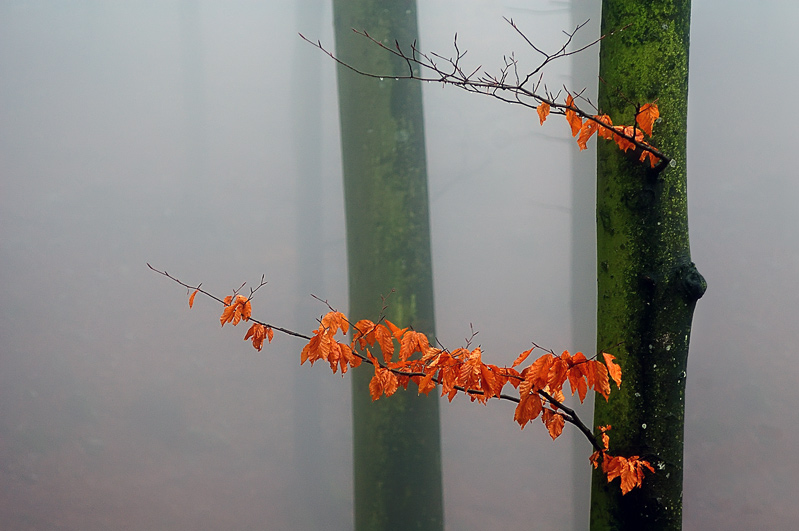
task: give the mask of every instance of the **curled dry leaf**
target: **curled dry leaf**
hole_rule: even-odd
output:
[[[247,332],[244,338],[245,341],[251,338],[254,348],[261,352],[263,346],[263,342],[266,337],[266,327],[258,323],[254,323]]]
[[[567,120],[571,128],[572,136],[577,136],[581,129],[582,125],[582,119],[577,113],[574,109],[575,109],[574,100],[570,93],[566,100],[566,104],[569,108],[566,109],[565,114]]]
[[[543,125],[550,111],[550,106],[547,102],[542,102],[537,106],[536,110],[540,121],[540,125]]]

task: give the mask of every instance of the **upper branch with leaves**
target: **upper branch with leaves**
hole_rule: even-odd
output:
[[[652,127],[660,115],[655,102],[630,103],[635,109],[634,125],[614,125],[610,117],[599,109],[580,91],[571,91],[564,87],[553,92],[543,81],[543,69],[554,61],[579,53],[624,30],[627,26],[599,38],[583,46],[570,48],[576,34],[586,23],[580,24],[571,32],[564,32],[566,37],[562,45],[553,53],[547,53],[526,36],[511,19],[505,19],[541,59],[537,66],[525,72],[520,71],[519,62],[514,53],[503,57],[503,64],[497,73],[489,73],[480,65],[475,68],[466,68],[463,63],[468,51],[460,49],[456,33],[454,40],[454,54],[448,57],[432,52],[420,52],[415,42],[404,47],[397,40],[391,46],[372,37],[367,31],[353,29],[354,33],[368,39],[377,46],[406,63],[409,73],[394,78],[438,83],[455,86],[467,91],[490,96],[507,103],[516,104],[536,110],[542,125],[550,113],[566,117],[581,150],[586,149],[588,140],[596,133],[602,138],[615,141],[622,151],[632,150],[632,155],[642,162],[649,160],[650,166],[659,172],[666,168],[671,159],[657,148],[644,140],[645,135],[652,136]],[[312,41],[301,34],[302,38],[321,50],[342,66],[363,76],[384,79],[384,74],[364,71],[343,61],[317,41]],[[594,111],[590,112],[578,106],[578,101]]]

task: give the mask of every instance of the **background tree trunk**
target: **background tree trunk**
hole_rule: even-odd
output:
[[[433,337],[434,321],[431,253],[421,88],[420,83],[362,77],[344,68],[338,68],[338,82],[347,228],[350,302],[349,317],[377,319],[383,306],[380,295],[388,296],[386,317],[400,326],[410,326]],[[440,436],[437,395],[417,396],[416,391],[399,392],[389,400],[371,401],[368,386],[373,373],[366,365],[353,373],[353,399],[355,526],[357,530],[443,530]],[[406,47],[417,40],[416,2],[407,0],[335,0],[334,9],[337,56],[345,62],[369,72],[407,74],[407,66],[362,37],[353,34],[352,28],[365,31],[390,47],[397,41]]]
[[[291,69],[293,90],[291,102],[293,119],[290,125],[295,147],[296,179],[296,231],[299,236],[296,247],[297,292],[303,295],[295,305],[296,322],[308,322],[316,317],[319,307],[307,305],[309,294],[326,294],[324,278],[323,181],[326,177],[322,160],[322,129],[319,125],[323,116],[319,73],[324,57],[300,38],[294,41],[293,59],[294,64],[303,66]],[[296,491],[301,498],[316,500],[296,517],[305,530],[325,528],[338,497],[328,494],[332,480],[327,470],[324,443],[319,436],[323,425],[320,404],[324,397],[324,386],[329,375],[316,371],[309,371],[303,366],[296,366],[293,372],[292,400],[297,412],[292,426],[294,457],[293,467],[296,471]],[[321,34],[324,4],[321,0],[295,0],[294,7],[297,24],[301,31],[310,35]]]
[[[690,0],[603,0],[602,34],[633,24],[618,35],[605,39],[601,44],[599,107],[617,123],[632,124],[636,110],[634,106],[657,100],[662,120],[655,124],[653,143],[674,160],[672,165],[659,174],[621,151],[611,142],[598,141],[597,196],[598,296],[598,350],[614,353],[624,372],[621,389],[612,393],[609,401],[596,399],[594,424],[610,426],[610,452],[645,457],[656,467],[656,475],[647,474],[643,487],[622,496],[617,480],[610,484],[599,471],[593,475],[591,529],[600,530],[681,529],[682,509],[684,395],[687,357],[693,309],[707,286],[691,261],[688,234],[686,192],[686,141]]]

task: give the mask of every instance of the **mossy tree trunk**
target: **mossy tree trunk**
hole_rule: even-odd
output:
[[[350,303],[350,319],[377,319],[384,304],[379,295],[389,296],[385,317],[400,326],[410,326],[433,337],[434,329],[432,270],[421,87],[418,82],[395,81],[390,74],[407,75],[407,65],[351,31],[353,27],[365,31],[390,47],[397,41],[406,46],[417,40],[416,4],[411,0],[334,0],[336,55],[343,61],[365,71],[388,74],[383,80],[361,76],[341,67],[338,71],[338,83],[346,210]],[[438,400],[435,394],[420,397],[411,389],[372,403],[367,386],[374,372],[366,365],[353,371],[353,399],[355,524],[356,530],[443,530],[443,505]]]
[[[596,399],[594,425],[610,425],[610,453],[644,456],[656,467],[656,474],[647,473],[643,487],[622,496],[617,480],[610,484],[599,471],[593,475],[591,510],[591,530],[680,530],[682,517],[683,442],[686,367],[692,318],[696,300],[703,295],[707,284],[691,262],[688,233],[686,190],[686,141],[690,0],[604,0],[602,4],[602,34],[630,25],[625,31],[604,40],[601,46],[599,107],[617,123],[633,123],[636,105],[657,100],[662,120],[655,124],[653,143],[674,160],[672,165],[658,173],[618,150],[612,142],[599,142],[597,176],[598,349],[616,354],[624,372],[621,390],[611,393],[610,400]]]

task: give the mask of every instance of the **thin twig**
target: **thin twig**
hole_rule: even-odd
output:
[[[506,103],[521,105],[535,110],[542,103],[549,105],[551,114],[565,115],[566,111],[571,111],[583,119],[594,122],[599,128],[611,130],[615,136],[621,137],[635,146],[635,155],[640,156],[642,152],[649,152],[661,161],[654,167],[656,172],[663,171],[671,159],[658,149],[635,138],[635,130],[631,136],[597,119],[594,115],[583,110],[573,103],[569,105],[556,102],[561,93],[551,94],[544,85],[540,93],[544,67],[556,60],[571,56],[598,44],[604,39],[627,29],[631,24],[601,36],[587,44],[572,50],[568,49],[578,31],[584,27],[588,21],[576,26],[572,32],[564,32],[566,39],[556,52],[549,54],[537,47],[511,19],[504,18],[532,49],[543,56],[541,63],[523,76],[519,74],[517,60],[513,54],[504,60],[504,65],[497,74],[490,74],[479,66],[466,74],[461,63],[467,52],[461,51],[456,33],[453,40],[454,56],[447,57],[434,52],[425,53],[418,50],[415,41],[408,55],[396,40],[394,47],[390,47],[373,37],[366,31],[352,30],[357,34],[368,39],[375,45],[405,62],[408,67],[408,74],[378,74],[362,70],[342,60],[325,48],[319,40],[314,42],[299,33],[301,38],[319,49],[341,66],[363,76],[381,80],[387,77],[453,85],[466,91],[490,96]],[[595,106],[581,96],[583,91],[573,93],[573,99],[582,99],[596,110]],[[538,79],[534,87],[528,88],[527,84],[538,75]],[[423,71],[433,72],[431,76],[422,75]],[[437,60],[443,61],[447,66],[441,67]],[[414,71],[414,65],[419,67],[419,74]],[[513,75],[513,80],[509,82],[508,75]]]
[[[194,290],[226,306],[228,305],[221,299],[201,288],[201,283],[195,286],[190,285],[169,274],[166,270],[160,270],[147,263],[148,268],[155,272],[164,276],[190,290]],[[262,325],[290,336],[301,338],[307,340],[313,339],[310,336],[300,333],[278,326],[272,325],[254,318],[249,318],[253,322]],[[264,283],[256,289],[260,288]]]

